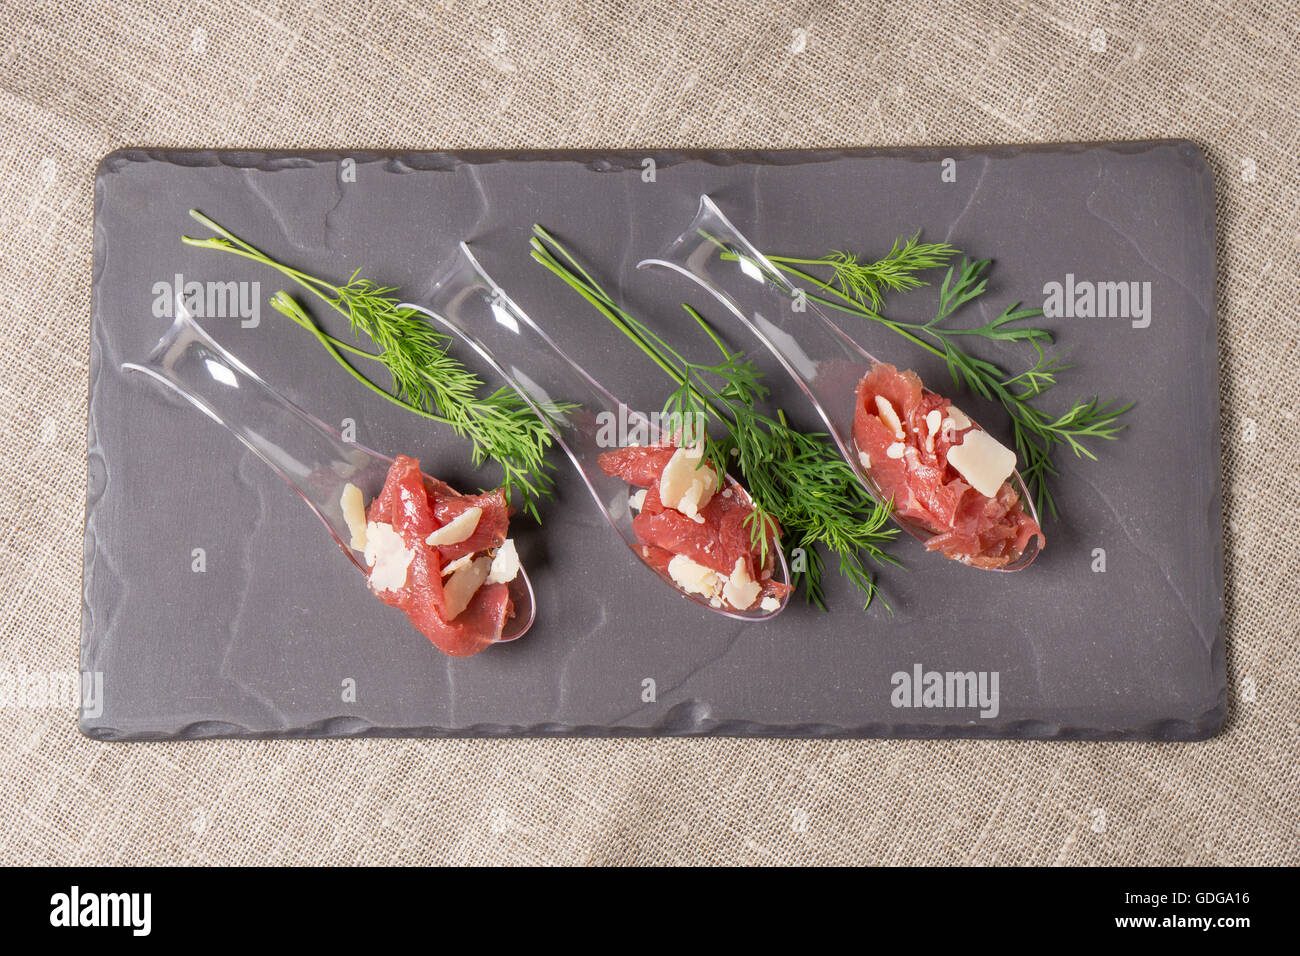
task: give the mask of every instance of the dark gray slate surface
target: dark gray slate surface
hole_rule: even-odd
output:
[[[1201,738],[1217,732],[1225,714],[1212,179],[1198,148],[1184,141],[1061,147],[772,153],[413,153],[117,152],[105,159],[96,182],[83,667],[104,674],[103,714],[82,716],[82,730],[105,740],[239,735],[654,734]],[[151,314],[157,281],[261,281],[261,324],[207,319],[212,333],[275,386],[328,422],[355,418],[362,443],[419,457],[427,470],[465,488],[494,483],[496,472],[470,473],[464,443],[363,391],[265,301],[281,285],[269,269],[179,244],[181,233],[202,234],[186,213],[193,205],[285,261],[341,280],[357,268],[418,300],[462,237],[512,296],[612,389],[643,409],[659,405],[666,382],[619,334],[527,256],[528,227],[536,220],[560,236],[642,315],[696,344],[677,303],[690,300],[770,371],[777,400],[808,426],[813,419],[767,356],[685,279],[632,269],[685,227],[705,191],[764,249],[811,255],[836,247],[878,253],[915,228],[997,261],[986,302],[995,312],[1014,298],[1041,305],[1043,284],[1066,278],[1152,282],[1154,309],[1149,329],[1118,319],[1054,319],[1060,343],[1074,348],[1059,400],[1096,392],[1138,400],[1128,431],[1093,464],[1060,457],[1062,520],[1047,522],[1048,550],[1027,572],[1006,576],[968,570],[898,542],[908,568],[880,575],[894,615],[878,605],[863,613],[853,591],[829,574],[830,614],[795,604],[773,623],[747,626],[706,614],[656,584],[605,525],[565,459],[543,531],[519,518],[514,531],[538,592],[539,622],[524,639],[463,661],[443,658],[396,611],[381,606],[293,492],[229,434],[144,378],[126,378],[118,364],[145,356],[168,322]],[[1001,712],[988,720],[971,710],[893,708],[891,674],[925,670],[998,672]],[[840,318],[868,349],[946,388],[942,364],[879,330]],[[934,289],[897,301],[896,315],[922,317],[933,305]],[[953,396],[996,432],[1003,417],[967,395]],[[957,159],[957,182],[940,182],[942,158]],[[356,183],[341,182],[340,158],[355,158]],[[642,181],[644,156],[657,160],[656,182]],[[206,572],[192,572],[192,549],[205,549]],[[1106,573],[1091,571],[1095,548],[1105,548]],[[356,703],[341,700],[344,680],[356,681]],[[643,702],[645,680],[654,680],[658,700]],[[989,355],[1019,367],[1020,354]]]

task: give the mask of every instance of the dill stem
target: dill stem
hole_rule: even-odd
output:
[[[276,260],[196,210],[190,210],[191,216],[220,235],[230,246],[214,239],[198,239],[183,235],[182,242],[193,247],[212,249],[239,256],[272,268],[291,279],[345,316],[348,312],[339,305],[340,288]],[[339,354],[341,350],[382,363],[382,356],[369,352],[326,333],[307,317],[292,299],[286,295],[282,298],[273,298],[272,305],[302,328],[310,332],[348,374],[371,391],[397,406],[440,424],[455,425],[448,418],[428,411],[402,399],[381,388],[358,371]],[[433,377],[426,369],[418,369],[421,377],[433,382]],[[334,299],[326,294],[323,289],[335,293]]]
[[[303,313],[297,303],[285,293],[279,293],[272,301],[272,306],[313,335],[342,368],[357,381],[373,392],[397,406],[437,423],[451,425],[449,420],[401,399],[375,384],[351,365],[340,353],[340,349],[377,361],[382,361],[381,357],[336,339],[323,331]]]
[[[689,388],[694,398],[707,408],[719,422],[725,425],[727,420],[714,404],[689,382],[689,376],[684,374],[632,329],[627,315],[609,300],[604,292],[587,273],[574,262],[574,266],[590,286],[583,284],[552,255],[549,249],[534,239],[532,245],[532,258],[564,281],[618,328],[626,337],[640,348],[656,365],[679,385]],[[684,360],[669,346],[647,329],[647,334],[653,336],[673,357],[686,364]]]
[[[912,323],[902,323],[887,318],[865,307],[833,285],[788,264],[795,263],[812,265],[825,264],[819,260],[777,256],[765,256],[768,260],[779,264],[781,271],[835,296],[840,302],[833,301],[814,294],[804,293],[810,300],[828,307],[862,316],[880,324],[918,346],[941,358],[945,358],[945,352],[908,330],[926,328]],[[724,250],[720,257],[725,260],[736,261],[742,257],[736,253]]]
[[[363,383],[388,398],[430,420],[449,425],[453,424],[449,419],[426,411],[394,397],[363,376],[345,361],[339,353],[342,351],[383,364],[383,356],[366,350],[358,346],[340,339],[324,331],[308,318],[300,313],[297,317],[280,308],[281,312],[317,337],[318,341],[333,355],[335,359]],[[436,382],[437,378],[425,368],[417,368],[416,373],[429,382]],[[480,403],[473,403],[473,408],[481,407]]]
[[[347,317],[347,311],[340,303],[342,289],[325,281],[294,269],[272,258],[254,247],[235,248],[212,239],[197,239],[184,235],[181,242],[195,247],[217,250],[242,257],[274,269],[296,282],[305,289],[311,292],[336,311]],[[228,240],[246,246],[241,240]],[[335,293],[333,298],[323,290]]]
[[[766,255],[769,261],[801,265],[826,265],[825,260],[819,259],[804,258],[772,255]]]
[[[197,210],[191,208],[190,213],[191,217],[237,247],[233,249],[223,247],[209,239],[196,239],[186,236],[181,237],[184,243],[198,247],[219,248],[272,267],[329,301],[320,290],[320,286],[339,294],[339,288],[319,278],[293,268],[276,260]]]

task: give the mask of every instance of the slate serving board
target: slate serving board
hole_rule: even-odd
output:
[[[1017,148],[791,152],[536,152],[314,153],[122,150],[105,158],[96,179],[82,669],[102,674],[102,700],[81,712],[81,730],[103,740],[229,736],[486,735],[688,735],[1202,739],[1217,732],[1225,716],[1212,174],[1194,144],[1161,142]],[[691,301],[768,371],[776,402],[809,428],[816,422],[778,366],[706,295],[676,275],[633,269],[684,229],[705,192],[764,250],[811,255],[839,248],[878,254],[915,229],[996,262],[980,315],[991,316],[1016,298],[1040,306],[1049,281],[1150,282],[1150,325],[1119,318],[1051,319],[1076,368],[1064,375],[1057,401],[1095,393],[1138,401],[1122,439],[1100,448],[1100,464],[1058,455],[1061,520],[1046,521],[1047,551],[1023,574],[983,574],[926,554],[908,538],[894,548],[908,567],[879,575],[893,614],[880,603],[864,612],[854,591],[828,572],[829,614],[795,603],[774,622],[749,626],[707,614],[657,584],[604,523],[567,461],[557,454],[559,489],[541,530],[520,517],[513,529],[538,594],[538,623],[524,639],[461,661],[442,657],[396,611],[380,605],[293,492],[229,434],[148,380],[123,374],[119,363],[143,358],[170,321],[153,313],[160,289],[173,282],[260,282],[260,315],[202,320],[215,337],[287,395],[328,422],[355,421],[358,440],[380,450],[419,456],[426,470],[467,489],[495,483],[495,471],[471,472],[465,443],[360,389],[314,343],[265,303],[284,282],[257,264],[181,245],[180,235],[204,233],[186,214],[194,206],[284,261],[341,280],[357,269],[418,301],[459,240],[469,239],[487,269],[569,352],[636,408],[658,407],[667,381],[613,329],[526,255],[530,224],[538,221],[566,241],[633,310],[704,355],[678,304]],[[997,674],[997,708],[899,706],[899,677],[919,671]],[[941,361],[844,315],[837,320],[867,348],[951,392]],[[899,317],[930,317],[933,288],[893,301]],[[1004,416],[968,395],[953,396],[1005,440]],[[984,355],[1019,369],[1024,352],[984,350]]]

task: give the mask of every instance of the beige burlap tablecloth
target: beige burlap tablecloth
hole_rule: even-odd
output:
[[[99,157],[120,145],[292,147],[792,147],[1064,141],[1171,136],[1192,138],[1205,148],[1216,171],[1230,719],[1222,736],[1201,744],[701,740],[315,741],[107,745],[82,738],[69,705],[0,708],[0,863],[486,862],[491,863],[1300,863],[1297,737],[1300,732],[1300,560],[1296,559],[1300,248],[1300,27],[1293,3],[1131,3],[611,3],[572,8],[556,3],[34,3],[6,0],[0,6],[1,236],[0,321],[0,510],[0,672],[30,675],[78,666],[93,174]]]

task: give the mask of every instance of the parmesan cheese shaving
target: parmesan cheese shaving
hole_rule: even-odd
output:
[[[711,598],[717,597],[722,588],[722,584],[716,572],[695,562],[684,555],[676,555],[670,560],[667,570],[673,581],[685,591]]]
[[[397,591],[405,585],[409,567],[415,556],[414,550],[406,548],[403,540],[390,524],[379,522],[369,522],[366,527],[365,561],[370,568],[369,583],[376,591]]]
[[[463,612],[488,576],[492,561],[485,556],[480,556],[467,565],[458,569],[444,584],[445,613],[447,622],[453,620]]]
[[[445,525],[437,529],[426,538],[426,543],[433,546],[444,546],[458,544],[472,536],[477,527],[482,514],[482,509],[478,507],[470,507]]]
[[[492,560],[490,571],[487,579],[487,583],[506,583],[513,580],[519,573],[521,566],[514,540],[508,537],[497,550]]]
[[[690,518],[703,521],[699,512],[706,506],[720,486],[719,476],[709,464],[701,464],[702,450],[699,446],[678,448],[665,466],[661,474],[659,491],[661,500],[665,506],[673,508]]]
[[[893,432],[895,438],[901,441],[906,437],[899,416],[888,399],[878,394],[875,398],[879,419]]]
[[[733,571],[723,588],[723,597],[731,606],[740,610],[745,610],[752,606],[761,591],[761,585],[753,580],[748,573],[743,558],[737,558]]]
[[[948,453],[948,461],[976,491],[988,498],[994,498],[1015,469],[1016,457],[1014,452],[983,431],[976,430],[965,433],[962,444],[951,448]]]
[[[364,551],[366,544],[366,518],[363,495],[360,489],[350,482],[345,484],[340,499],[340,505],[343,517],[350,533],[350,545],[353,550]]]
[[[925,422],[927,428],[926,447],[928,452],[933,453],[934,449],[935,440],[941,429],[942,415],[938,408],[926,413]]]
[[[470,563],[474,558],[474,554],[466,554],[442,567],[441,572],[441,577],[446,577],[462,567]]]
[[[947,415],[952,421],[956,429],[960,431],[970,427],[974,423],[961,410],[954,405],[950,405],[947,410]]]

